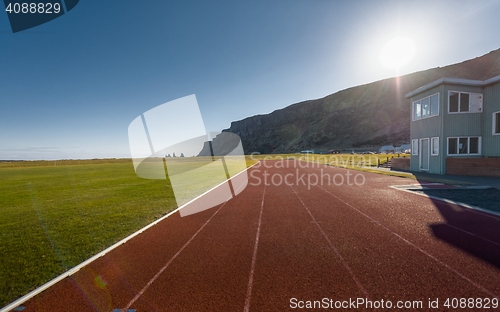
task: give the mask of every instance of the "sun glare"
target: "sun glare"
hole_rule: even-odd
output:
[[[380,53],[380,60],[383,66],[390,69],[394,69],[398,71],[405,65],[409,63],[413,59],[415,52],[415,45],[413,41],[409,38],[405,37],[396,37],[386,43]]]

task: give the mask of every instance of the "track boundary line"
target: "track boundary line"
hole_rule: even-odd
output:
[[[351,276],[354,281],[365,297],[369,299],[370,297],[367,291],[358,279],[351,268],[347,263],[338,250],[327,235],[316,219],[297,193],[294,188],[290,186],[297,197],[310,216],[327,242],[330,247],[334,252],[340,260],[342,264]]]
[[[475,213],[496,219],[498,220],[500,216],[500,212],[498,212],[471,205],[465,203],[459,202],[436,196],[430,195],[420,192],[415,192],[410,189],[404,189],[393,185],[388,187],[401,191],[425,197],[444,202],[445,203],[457,205],[469,209],[470,212]]]
[[[159,219],[154,221],[107,248],[95,255],[76,266],[58,276],[7,305],[0,310],[0,312],[8,312],[22,304],[37,295],[66,278],[74,274],[97,259],[102,257],[141,233],[162,221],[198,199],[204,196],[228,181],[248,170],[258,164],[260,161],[244,169],[229,179],[224,181],[198,196],[179,207],[178,207]]]
[[[266,186],[264,183],[264,189],[262,197],[261,206],[259,217],[258,225],[256,235],[253,255],[252,258],[251,266],[248,285],[247,288],[247,292],[245,301],[244,312],[248,312],[250,308],[250,303],[253,285],[253,280],[255,269],[256,260],[257,256],[258,246],[260,235],[262,219],[263,209],[265,196]]]
[[[324,191],[332,196],[336,198],[352,209],[353,209],[373,222],[387,231],[391,233],[407,244],[413,247],[425,255],[463,279],[480,290],[493,297],[498,297],[498,296],[484,287],[480,284],[472,280],[455,269],[424,250],[390,229],[383,225],[378,221],[366,214],[329,191],[320,186],[319,187]]]

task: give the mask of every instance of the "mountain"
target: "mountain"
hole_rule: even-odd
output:
[[[500,75],[500,48],[480,57],[460,63],[447,66],[434,68],[398,77],[386,79],[375,82],[346,89],[319,99],[297,103],[264,115],[258,115],[232,122],[230,128],[222,131],[235,133],[240,136],[246,154],[257,152],[264,153],[293,153],[306,149],[330,150],[335,149],[368,148],[377,148],[383,145],[398,145],[410,142],[410,100],[405,98],[405,94],[435,80],[446,77],[483,80]]]

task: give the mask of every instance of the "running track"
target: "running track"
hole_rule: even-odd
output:
[[[147,311],[276,311],[299,310],[290,308],[290,299],[305,300],[321,300],[327,298],[340,301],[365,297],[373,301],[423,301],[425,311],[429,300],[439,298],[440,308],[432,311],[448,310],[441,305],[446,298],[500,298],[500,218],[394,189],[388,186],[415,183],[411,180],[349,170],[351,186],[347,182],[347,169],[289,163],[267,161],[249,170],[249,184],[241,194],[219,206],[182,218],[176,213],[23,304],[24,311]],[[307,176],[323,178],[314,186],[307,186]],[[328,177],[336,177],[335,183],[328,184]],[[288,174],[288,180],[277,185]],[[266,173],[268,185],[263,182]]]

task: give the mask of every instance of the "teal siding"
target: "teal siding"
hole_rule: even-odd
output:
[[[413,134],[411,137],[412,139],[419,138],[425,138],[433,136],[439,136],[441,129],[441,120],[440,116],[434,116],[427,118],[423,119],[412,122],[413,126],[411,130]]]
[[[464,113],[462,114],[446,114],[443,122],[445,126],[443,129],[443,133],[445,137],[468,136],[482,136],[482,128],[481,126],[484,113]]]
[[[410,171],[420,171],[419,168],[419,160],[418,156],[414,155],[411,155],[410,160]]]
[[[484,105],[483,132],[482,136],[483,156],[500,157],[500,135],[493,135],[493,113],[500,111],[500,83],[496,83],[496,84],[485,87],[484,96]]]
[[[441,137],[443,112],[447,112],[447,102],[445,102],[446,96],[443,96],[444,92],[443,86],[441,85],[426,91],[411,98],[412,111],[410,129],[410,137],[411,141],[414,139],[423,139],[428,138],[429,140],[433,137],[439,137],[440,145],[439,156],[433,156],[429,155],[429,173],[444,173],[445,162],[441,158],[443,151],[446,152],[443,148],[443,140]],[[439,115],[420,119],[413,121],[413,102],[436,93],[439,93]],[[420,164],[421,150],[419,150],[419,155],[411,155],[410,170],[413,171],[420,171]]]
[[[442,162],[442,152],[441,150],[443,146],[441,137],[439,140],[439,144],[440,150],[438,155],[436,156],[430,155],[430,168],[429,172],[431,173],[444,174],[445,162]],[[432,150],[432,145],[430,147]],[[431,140],[430,143],[432,144]]]

